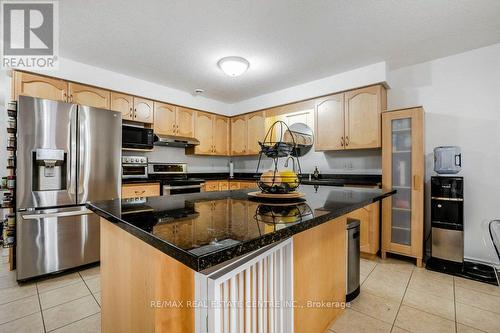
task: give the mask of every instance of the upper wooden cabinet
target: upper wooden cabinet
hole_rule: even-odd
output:
[[[154,114],[153,101],[147,99],[135,97],[133,98],[134,108],[134,121],[146,123],[153,123],[154,118]]]
[[[315,106],[315,136],[316,134],[315,147],[316,150],[335,150],[354,149],[377,148],[381,147],[381,113],[386,107],[386,89],[381,85],[367,87],[329,96],[317,99]]]
[[[231,119],[231,155],[237,156],[240,155],[256,155],[261,151],[258,142],[263,140],[265,136],[266,126],[265,111],[260,111],[245,115],[233,117]]]
[[[231,118],[231,155],[245,155],[247,151],[247,128],[246,115],[236,116]]]
[[[252,113],[247,115],[247,149],[246,151],[247,155],[255,155],[259,154],[260,150],[259,141],[263,141],[265,136],[265,112],[258,112]]]
[[[194,118],[195,110],[158,102],[154,102],[154,127],[155,133],[169,135],[184,137],[194,137]]]
[[[212,114],[198,111],[197,110],[195,118],[195,136],[201,143],[194,148],[194,154],[213,155],[214,153],[213,137],[214,129],[214,117]]]
[[[203,155],[217,155],[226,156],[229,152],[229,118],[199,111],[196,111],[195,116],[195,126],[194,135],[200,142],[200,144],[194,147],[188,147],[186,150],[187,153]]]
[[[386,109],[386,92],[384,87],[378,85],[351,91],[345,93],[345,143],[346,149],[373,148],[377,148],[381,147],[381,112]]]
[[[194,117],[196,111],[192,109],[181,107],[177,107],[176,119],[177,135],[184,137],[194,137]]]
[[[344,95],[343,93],[322,98],[317,100],[315,107],[315,150],[319,151],[324,150],[339,150],[344,149]]]
[[[121,112],[123,120],[133,120],[134,113],[133,112],[134,108],[133,107],[133,96],[115,92],[111,92],[110,99],[111,97],[111,104],[110,106],[111,110]]]
[[[213,139],[214,150],[214,154],[224,156],[229,155],[229,134],[230,122],[228,117],[218,116],[214,116]]]
[[[154,102],[154,131],[156,134],[171,135],[176,135],[176,119],[177,107],[173,105],[158,102]]]
[[[68,87],[68,102],[104,109],[110,109],[110,91],[94,87],[71,82],[69,82]]]
[[[18,96],[22,95],[65,102],[67,101],[68,93],[68,82],[64,81],[64,80],[15,71],[13,79],[13,99],[18,101]]]

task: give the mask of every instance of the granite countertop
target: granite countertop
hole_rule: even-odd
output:
[[[374,189],[344,188],[325,186],[301,185],[298,190],[306,194],[304,198],[290,202],[263,202],[252,199],[246,194],[253,190],[245,190],[197,193],[164,197],[152,197],[130,203],[125,200],[116,200],[99,202],[88,204],[88,208],[133,235],[196,271],[201,271],[282,240],[382,199],[396,192]]]
[[[381,182],[381,175],[363,174],[320,174],[319,179],[317,180],[309,180],[309,174],[302,174],[302,183],[312,185],[316,184],[328,186],[362,185],[363,186],[380,186]],[[203,173],[195,172],[193,173],[188,173],[188,178],[204,179],[205,181],[216,180],[252,181],[259,178],[260,174],[245,172],[235,172],[233,178],[229,178],[229,173],[220,172],[208,173]],[[148,179],[123,179],[122,184],[131,183],[135,183],[158,182],[159,180],[152,177]]]

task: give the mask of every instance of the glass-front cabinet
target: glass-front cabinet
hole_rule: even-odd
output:
[[[423,216],[424,162],[423,139],[423,111],[421,107],[383,112],[382,117],[382,151],[383,185],[384,189],[395,189],[397,193],[383,202],[382,226],[382,255],[384,258],[387,252],[395,253],[417,258],[417,265],[422,265],[423,247]]]

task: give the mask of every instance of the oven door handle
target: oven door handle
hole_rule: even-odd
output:
[[[202,187],[204,183],[202,184],[194,185],[176,186],[169,186],[167,185],[162,188],[165,190],[172,190],[187,189],[196,188],[200,188]]]

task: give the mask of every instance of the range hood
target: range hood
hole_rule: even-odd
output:
[[[195,138],[186,137],[182,137],[170,135],[155,134],[154,139],[154,145],[158,146],[177,147],[186,147],[198,145],[201,143]]]

